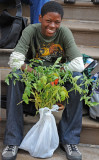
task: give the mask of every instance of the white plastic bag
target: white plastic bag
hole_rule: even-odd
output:
[[[53,111],[57,111],[57,108],[56,105],[54,109],[42,108],[39,110],[40,115],[40,119],[39,120],[30,130],[26,135],[21,144],[19,148],[22,149],[23,149],[29,152],[31,156],[41,158],[47,158],[52,156],[54,151],[55,151],[59,144],[59,140],[56,124],[55,119],[52,113],[50,112]]]

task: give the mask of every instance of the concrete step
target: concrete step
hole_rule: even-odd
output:
[[[6,90],[7,86],[4,81],[6,76],[8,75],[11,70],[8,65],[9,57],[11,53],[12,50],[13,52],[13,49],[7,50],[9,49],[0,49],[0,75],[1,81],[0,79],[1,83],[1,93],[2,95],[6,95]],[[97,47],[92,47],[88,46],[78,45],[78,47],[80,51],[82,54],[86,54],[99,61],[99,48]],[[99,71],[99,64],[94,70],[92,73],[94,74],[95,73]]]
[[[80,137],[80,143],[88,144],[99,145],[99,140],[98,136],[99,132],[99,122],[95,121],[88,116],[83,116],[82,121],[82,129]],[[55,117],[56,121],[57,125],[58,124],[60,119],[61,119],[62,111],[57,112],[59,113],[54,112],[56,113],[53,113]]]
[[[81,142],[78,146],[79,149],[82,154],[82,160],[99,160],[99,146],[97,145],[81,144]],[[40,160],[37,158],[31,157],[29,153],[30,152],[27,152],[23,150],[19,150],[18,153],[16,160]],[[60,160],[67,160],[65,152],[60,149],[60,147],[58,147],[51,158],[48,159],[51,160],[57,160],[55,159]],[[0,120],[0,132],[1,130],[0,135],[0,154],[1,154],[4,147],[3,142],[5,127],[6,120],[2,120],[1,122]],[[33,126],[33,122],[31,126],[31,127]],[[33,121],[33,116],[32,119]],[[27,118],[29,118],[28,116]],[[29,126],[29,123],[28,124]]]
[[[98,122],[96,121],[95,121],[88,116],[84,116],[86,117],[83,117],[82,125],[82,129],[80,137],[81,137],[80,140],[80,142],[86,144],[90,144],[99,145],[99,136],[98,138],[99,132],[99,120]]]
[[[80,143],[85,144],[95,145],[99,145],[99,140],[98,136],[99,132],[99,122],[93,120],[88,117],[90,116],[83,116],[82,121],[82,129],[80,137]],[[34,116],[29,116],[25,117],[24,115],[24,137],[27,133],[33,126],[34,125],[38,122],[39,118],[39,114],[35,116],[33,117]],[[2,130],[0,137],[0,139],[3,139],[4,134],[4,130],[6,121],[6,111],[7,110],[3,109],[1,111],[2,128],[1,132]],[[61,118],[62,114],[63,111],[58,111],[60,112],[53,112],[54,117],[55,117],[56,122],[57,126]]]
[[[3,69],[5,67],[9,67],[8,64],[10,54],[13,52],[13,49],[4,49],[0,48],[0,67],[4,67],[0,69]]]
[[[72,32],[76,42],[79,45],[91,46],[95,46],[99,47],[99,21],[92,21],[76,20],[69,20],[63,19],[62,22],[63,25],[69,27]],[[28,20],[28,24],[30,24],[30,17],[26,17]],[[6,50],[8,53],[10,52],[10,48],[8,51]],[[5,51],[5,50],[3,50],[3,54]]]
[[[99,21],[99,15],[98,17],[99,11],[99,5],[96,5],[92,3],[92,2],[88,0],[87,1],[83,0],[85,1],[81,0],[77,0],[74,4],[66,3],[64,3],[64,0],[54,0],[58,2],[63,6],[64,10],[64,18],[67,19],[74,19],[81,20],[85,20],[94,21],[92,20],[97,21]]]
[[[97,136],[98,138],[98,135],[93,135],[93,133],[91,135],[91,131],[92,130],[88,130],[90,131],[90,133],[86,135],[83,131],[83,133],[85,137],[82,139],[82,135],[81,134],[81,138],[82,143],[79,144],[78,147],[82,154],[82,160],[99,160],[99,145],[97,145],[93,144],[93,145],[90,143],[93,138]],[[4,109],[2,109],[1,112],[2,118],[0,122],[0,154],[1,154],[4,147],[3,142],[5,129],[6,121],[6,112],[5,114],[6,110]],[[24,117],[24,136],[25,136],[27,132],[28,132],[39,119],[39,116],[34,117],[28,116],[26,117]],[[60,148],[59,146],[51,158],[48,159],[51,160],[67,160],[65,153],[66,152],[63,152]],[[31,157],[29,153],[23,150],[19,150],[16,160],[38,160],[40,159],[36,158]],[[55,119],[56,117],[56,122],[58,123],[62,113],[61,111],[60,114],[56,113]],[[86,117],[86,120],[84,117],[83,124],[85,121],[85,125],[88,125],[89,121],[90,121],[88,117]],[[90,135],[94,136],[90,138],[89,144],[85,144],[84,142],[86,142],[85,139],[88,140],[87,139]],[[97,125],[98,128],[99,123],[98,126],[95,121],[95,126]],[[92,124],[94,123],[92,122],[91,122]],[[83,140],[84,138],[84,141],[82,141]]]
[[[69,27],[72,32],[75,39],[76,44],[78,45],[82,45],[87,47],[88,46],[92,47],[90,48],[94,47],[98,48],[99,46],[99,22],[97,21],[89,21],[91,22],[87,21],[73,20],[67,20],[63,19],[62,23],[63,25]],[[9,56],[9,52],[10,54],[12,50],[9,49],[8,51],[6,50],[2,50],[1,52],[1,48],[0,50],[0,54],[2,52],[3,54],[2,60],[3,59],[4,61],[5,57],[5,54]],[[30,20],[28,17],[28,24]],[[0,65],[1,67],[2,65],[2,61]]]
[[[63,19],[62,24],[68,27],[72,32],[76,42],[79,45],[91,46],[95,46],[99,47],[99,21],[89,21],[85,20],[87,21],[81,20],[69,20]]]
[[[99,60],[99,47],[95,47],[89,46],[78,45],[78,47],[81,53],[87,54],[88,55],[97,60]]]
[[[93,3],[84,1],[76,1],[76,3],[74,4],[65,4],[63,0],[55,0],[57,1],[63,6],[64,10],[64,17],[62,23],[71,29],[72,32],[74,36],[75,40],[78,45],[96,46],[99,46],[99,16],[96,15],[99,15],[99,5],[94,5]],[[23,12],[23,16],[28,17],[28,20],[30,16],[30,9],[29,5],[22,4]],[[16,11],[15,8],[11,8],[11,6],[1,5],[0,6],[0,11],[5,8],[9,8],[8,11],[13,15],[15,15]],[[30,23],[30,20],[27,22]],[[87,17],[89,16],[90,18]]]
[[[92,46],[90,47],[94,46],[99,47],[99,21],[92,21],[76,20],[69,20],[63,19],[62,21],[62,25],[67,26],[72,32],[74,37],[77,44],[78,45]],[[10,48],[8,51],[6,50],[3,50],[3,53],[5,53],[5,51],[8,53],[10,52]],[[27,17],[28,21],[28,24],[30,24],[30,17]]]
[[[9,57],[11,53],[13,50],[14,49],[7,50],[9,49],[0,49],[0,70],[1,80],[4,81],[5,79],[5,78],[11,70],[8,65]],[[90,46],[92,47],[88,46],[78,45],[78,47],[80,51],[82,54],[86,54],[99,61],[99,47],[94,47]],[[98,67],[97,71],[99,69]]]
[[[90,56],[91,56],[95,59],[99,60],[99,46],[90,46],[78,45],[78,47],[81,53],[84,53]],[[9,67],[8,65],[9,57],[11,53],[13,50],[14,49],[8,49],[10,50],[6,49],[1,49],[0,47],[0,67],[2,72],[3,70],[8,68],[9,70],[8,66]]]
[[[8,4],[4,3],[5,4],[1,3],[0,4],[0,15],[2,11],[6,9],[7,9],[7,10],[11,15],[15,16],[16,14],[16,10],[15,3],[6,3]],[[22,15],[25,17],[30,17],[30,6],[25,4],[22,4]]]
[[[67,19],[87,20],[91,21],[95,20],[93,21],[99,21],[99,5],[96,5],[91,2],[92,1],[86,0],[88,1],[82,0],[75,0],[77,1],[73,4],[64,3],[64,0],[54,0],[60,3],[63,7],[64,11],[64,18]],[[11,3],[7,4],[0,4],[0,14],[3,9],[8,9],[8,10],[11,15],[15,15],[16,13],[15,5],[14,4],[9,4]],[[28,17],[30,17],[30,6],[25,4],[22,4],[22,8],[23,16]]]

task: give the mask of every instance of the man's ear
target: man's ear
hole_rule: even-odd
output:
[[[39,15],[39,20],[40,24],[42,20],[42,16],[40,15]]]

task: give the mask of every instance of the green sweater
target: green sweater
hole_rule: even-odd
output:
[[[41,24],[30,24],[29,26],[25,28],[19,41],[14,50],[15,51],[19,52],[25,55],[28,59],[35,58],[42,58],[47,60],[49,61],[53,60],[51,58],[55,59],[56,58],[60,56],[65,57],[63,58],[67,60],[65,61],[70,61],[77,57],[82,57],[82,56],[75,43],[73,36],[71,32],[67,27],[63,26],[60,27],[57,31],[53,37],[47,37],[43,35],[42,36],[41,29]],[[30,55],[28,55],[28,50],[32,52],[29,52]]]

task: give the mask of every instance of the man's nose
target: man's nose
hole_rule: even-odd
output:
[[[51,25],[49,26],[54,28],[55,26],[55,22],[51,22],[50,24]]]

